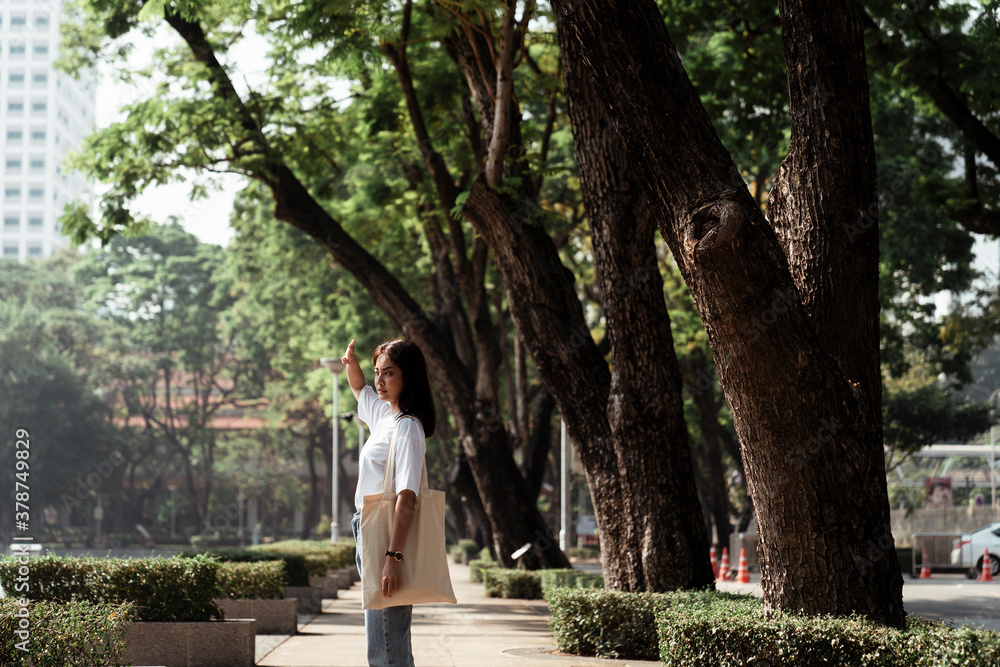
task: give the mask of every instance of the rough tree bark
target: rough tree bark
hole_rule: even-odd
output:
[[[840,190],[875,167],[867,157],[856,172],[844,164],[848,146],[866,152],[864,127],[823,124],[843,151],[826,154],[835,162],[833,183],[804,177],[790,189],[803,203],[826,197],[836,204],[822,213],[806,204],[797,223],[841,249],[848,241],[843,219],[821,220],[816,215],[836,215],[852,197],[871,198],[853,212],[855,254],[849,254],[845,293],[833,289],[824,307],[838,308],[848,292],[862,296],[862,317],[834,323],[835,331],[818,332],[811,300],[804,303],[778,236],[757,207],[704,110],[652,0],[554,0],[554,7],[576,42],[620,136],[630,163],[639,173],[660,228],[691,291],[706,328],[724,392],[731,407],[758,521],[765,605],[773,608],[800,609],[808,613],[861,614],[887,624],[903,624],[902,583],[889,524],[885,476],[881,469],[881,435],[876,436],[878,390],[869,383],[877,350],[868,342],[868,315],[877,290],[870,258],[877,257],[877,209],[873,187],[849,194]],[[820,97],[833,94],[845,106],[854,107],[867,90],[863,57],[858,65],[860,24],[855,3],[841,0],[818,10],[786,2],[781,4],[790,86],[806,89],[805,108],[793,108],[793,125],[808,143],[808,128],[828,107]],[[816,251],[811,260],[819,275],[837,275],[827,255]],[[839,119],[864,116],[862,108],[842,109]],[[830,350],[823,345],[832,337],[850,338]],[[837,80],[829,70],[838,67],[848,70]],[[828,80],[840,87],[821,89]]]
[[[623,515],[633,520],[620,543],[610,542],[602,525],[602,549],[621,555],[605,559],[607,576],[618,582],[628,581],[628,588],[657,590],[711,584],[713,574],[707,557],[708,544],[691,461],[688,433],[684,418],[681,376],[674,348],[654,241],[655,225],[604,108],[578,56],[575,44],[557,24],[561,67],[578,164],[583,199],[592,233],[595,266],[612,352],[612,376],[606,413],[621,468],[622,496],[617,507],[601,507],[605,520],[620,521]]]

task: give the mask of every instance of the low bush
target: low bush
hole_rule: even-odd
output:
[[[133,609],[131,603],[111,604],[70,603],[43,601],[30,601],[25,609],[14,598],[1,598],[0,603],[0,665],[8,666],[33,665],[37,667],[98,666],[119,665],[125,648],[124,637],[132,621]],[[26,617],[26,640],[22,621]],[[27,610],[27,616],[21,616],[23,609]]]
[[[476,559],[469,562],[470,578],[470,582],[480,583],[483,581],[482,574],[482,569],[495,568],[498,564],[494,561],[490,559]]]
[[[956,628],[922,618],[909,617],[906,629],[895,629],[875,624],[861,617],[808,616],[782,612],[765,612],[758,599],[733,600],[715,599],[712,604],[686,607],[678,605],[658,609],[656,613],[659,642],[659,658],[666,665],[732,666],[750,664],[792,664],[806,667],[836,665],[867,667],[928,667],[945,664],[984,667],[1000,664],[1000,634],[966,627]]]
[[[658,606],[664,604],[660,594],[579,589],[556,586],[545,591],[551,615],[550,626],[559,651],[576,655],[637,660],[658,660],[657,634],[655,612]]]
[[[328,570],[336,570],[355,565],[355,554],[356,546],[353,541],[343,542],[332,544],[328,542],[304,540],[287,540],[278,542],[250,547],[252,551],[275,554],[282,553],[302,555],[305,559],[308,575],[325,575]]]
[[[222,613],[212,600],[217,596],[219,562],[201,556],[189,559],[162,559],[65,558],[46,556],[32,559],[27,565],[22,565],[14,558],[0,558],[0,584],[7,591],[16,590],[13,585],[20,568],[26,568],[30,589],[25,595],[32,600],[105,604],[134,603],[136,620],[160,622],[179,621],[206,621],[212,618],[222,618]]]
[[[306,557],[302,554],[257,551],[246,549],[215,549],[202,552],[188,551],[180,552],[179,557],[189,558],[199,555],[210,556],[222,562],[257,562],[280,561],[284,562],[283,575],[283,586],[309,586],[309,571],[306,565]]]
[[[542,599],[542,592],[540,572],[534,571],[494,568],[482,569],[482,575],[486,596],[491,597],[522,599]]]
[[[547,599],[549,590],[558,587],[573,588],[576,584],[576,577],[580,572],[572,568],[563,568],[561,569],[551,569],[541,570],[539,573],[543,596]]]
[[[480,549],[478,545],[474,540],[466,539],[461,539],[457,544],[452,546],[450,550],[450,555],[455,563],[469,562],[480,553]]]
[[[600,548],[595,546],[588,547],[570,547],[567,551],[567,556],[574,559],[585,560],[592,560],[600,558]]]
[[[268,562],[232,563],[221,563],[219,571],[219,597],[231,599],[273,599],[282,597],[282,591],[284,584],[284,563],[280,561],[266,561]]]

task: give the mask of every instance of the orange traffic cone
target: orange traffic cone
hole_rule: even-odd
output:
[[[926,579],[931,578],[931,569],[928,562],[928,557],[927,550],[925,547],[922,552],[922,566],[919,577],[921,579]]]
[[[718,564],[716,548],[713,544],[710,548],[710,559],[714,578],[718,580]]]
[[[982,566],[981,581],[984,582],[993,582],[992,563],[988,548],[984,550],[984,554]]]
[[[728,549],[727,547],[723,547],[721,562],[717,579],[717,581],[724,581],[729,579],[729,562]]]
[[[739,583],[746,584],[750,583],[750,580],[746,558],[745,548],[741,548],[737,576],[736,581]]]

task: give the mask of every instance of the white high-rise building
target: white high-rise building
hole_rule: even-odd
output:
[[[91,72],[84,72],[78,80],[52,68],[59,51],[59,25],[63,17],[63,0],[0,0],[0,166],[0,196],[0,258],[22,260],[47,257],[70,242],[61,234],[58,219],[69,202],[80,200],[91,206],[94,188],[79,173],[66,173],[61,162],[68,152],[77,148],[95,126],[96,80]]]

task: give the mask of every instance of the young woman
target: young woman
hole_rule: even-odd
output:
[[[435,411],[423,355],[417,345],[405,339],[392,339],[377,347],[372,357],[375,370],[374,390],[366,382],[351,341],[341,361],[346,365],[348,381],[358,402],[358,416],[371,430],[360,454],[358,487],[355,498],[356,512],[352,521],[352,531],[360,546],[359,525],[364,495],[381,493],[390,441],[396,429],[394,490],[397,496],[389,545],[383,564],[364,563],[365,567],[381,566],[382,594],[389,597],[401,587],[401,565],[406,556],[406,539],[414,505],[419,490],[426,449],[425,438],[433,435],[436,423]],[[413,667],[410,633],[412,605],[365,610],[365,620],[368,662],[371,667]],[[362,567],[359,548],[357,562],[359,573]]]

